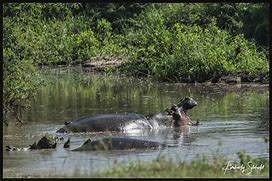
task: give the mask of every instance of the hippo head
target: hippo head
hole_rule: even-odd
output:
[[[191,109],[196,106],[197,106],[197,102],[193,99],[190,97],[185,97],[184,99],[180,100],[180,101],[177,105],[178,107],[182,107],[184,111],[185,110]]]

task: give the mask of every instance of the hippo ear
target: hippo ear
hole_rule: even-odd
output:
[[[71,123],[72,122],[66,122],[66,120],[64,124],[67,125]]]
[[[175,112],[172,110],[168,110],[167,112],[169,113],[166,115],[171,115]]]
[[[185,100],[190,100],[191,99],[188,95],[187,97],[186,95]]]
[[[89,143],[90,142],[92,141],[89,139],[87,140],[82,144],[84,145]]]
[[[171,108],[172,111],[176,111],[178,107],[177,106],[176,104],[173,104]]]

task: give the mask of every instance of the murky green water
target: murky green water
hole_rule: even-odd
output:
[[[194,121],[199,120],[203,125],[196,127],[192,127],[188,138],[174,134],[171,129],[161,131],[124,133],[87,133],[67,134],[63,135],[65,139],[55,150],[42,150],[11,152],[4,151],[3,166],[4,177],[14,177],[42,175],[55,175],[78,176],[105,169],[119,162],[125,163],[136,160],[150,161],[162,154],[174,160],[181,160],[190,161],[198,155],[204,155],[209,158],[215,155],[224,155],[230,160],[237,160],[237,151],[244,151],[254,157],[260,157],[269,158],[269,144],[264,142],[263,137],[269,135],[268,127],[269,113],[268,115],[269,106],[268,102],[269,96],[268,86],[256,86],[252,87],[236,85],[232,86],[193,84],[175,84],[157,83],[130,78],[88,74],[84,74],[80,68],[74,69],[57,69],[49,71],[44,71],[43,77],[50,81],[49,85],[41,88],[38,93],[37,98],[33,100],[31,109],[24,115],[24,119],[27,124],[21,127],[14,127],[14,117],[9,117],[10,127],[3,127],[3,148],[7,145],[26,146],[38,140],[45,134],[55,135],[55,131],[63,126],[63,122],[94,114],[131,112],[145,115],[163,110],[178,102],[182,97],[189,96],[198,101],[198,106],[188,113]],[[110,134],[131,137],[174,144],[179,143],[179,147],[148,151],[143,150],[131,151],[112,151],[108,153],[96,151],[92,152],[72,152],[68,149],[63,149],[63,143],[69,136],[71,140],[71,149],[78,147],[88,138],[97,138]]]

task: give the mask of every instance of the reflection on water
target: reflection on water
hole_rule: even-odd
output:
[[[230,160],[237,159],[236,153],[243,150],[255,157],[263,157],[268,158],[268,144],[264,143],[263,136],[269,135],[268,130],[268,87],[262,87],[232,86],[193,84],[174,84],[158,83],[130,78],[99,75],[88,75],[83,73],[80,68],[57,70],[44,70],[43,75],[50,83],[40,89],[36,99],[32,101],[32,108],[23,116],[27,124],[21,127],[15,127],[11,124],[3,129],[3,145],[26,146],[38,140],[45,134],[55,135],[55,131],[63,126],[63,122],[94,114],[131,112],[145,115],[163,110],[170,107],[184,97],[189,96],[193,98],[198,102],[198,106],[188,112],[193,121],[199,120],[202,125],[185,130],[174,131],[170,129],[146,132],[140,130],[132,133],[118,133],[114,132],[98,133],[84,133],[64,134],[64,141],[60,142],[55,150],[39,150],[20,152],[4,152],[3,167],[4,177],[46,175],[80,175],[107,168],[118,162],[126,163],[134,160],[151,161],[160,155],[164,155],[174,161],[182,160],[189,161],[193,159],[198,155],[204,155],[209,158],[217,154],[227,156]],[[136,150],[103,152],[99,151],[89,152],[74,152],[70,150],[78,147],[89,138],[95,139],[111,135],[122,136],[161,142],[178,146],[157,150]],[[71,149],[64,149],[63,145],[69,136],[71,140]],[[10,123],[14,122],[12,115],[9,119]]]

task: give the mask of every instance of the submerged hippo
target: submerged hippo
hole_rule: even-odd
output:
[[[81,132],[89,132],[110,131],[127,131],[136,129],[140,130],[147,129],[149,130],[154,129],[158,129],[162,128],[171,127],[173,122],[172,114],[175,110],[169,109],[164,110],[164,111],[147,116],[142,115],[138,114],[103,114],[86,117],[75,120],[71,122],[65,122],[65,126],[56,131],[58,133]],[[177,105],[178,109],[182,109],[185,114],[187,113],[187,110],[191,109],[197,105],[196,101],[189,97],[186,97],[180,101]]]
[[[45,136],[41,138],[38,142],[37,144],[36,142],[31,145],[30,145],[27,147],[15,147],[10,145],[6,146],[6,151],[18,151],[25,150],[23,151],[34,149],[55,149],[57,144],[56,140],[60,139],[57,137],[56,139],[55,137],[51,138],[47,136]],[[62,137],[60,140],[63,139]]]
[[[140,149],[157,149],[166,147],[171,146],[166,144],[157,142],[149,141],[138,139],[126,137],[106,137],[108,138],[104,138],[92,141],[89,139],[80,146],[80,147],[73,150],[71,151],[84,151],[109,150],[121,150]]]
[[[101,138],[93,141],[89,139],[83,143],[80,147],[73,150],[71,151],[94,151],[101,150],[99,151],[116,150],[123,150],[144,149],[158,149],[168,147],[174,147],[178,145],[168,145],[164,143],[149,141],[138,139],[126,137],[107,137],[105,138]],[[39,144],[33,143],[35,144],[28,146],[30,147],[20,147],[22,148],[11,146],[5,146],[7,147],[6,151],[23,151],[37,149],[55,149],[57,144],[52,142],[48,139],[48,138],[44,137],[37,143]],[[68,138],[68,139],[64,144],[63,148],[69,148],[70,146],[70,138]]]

